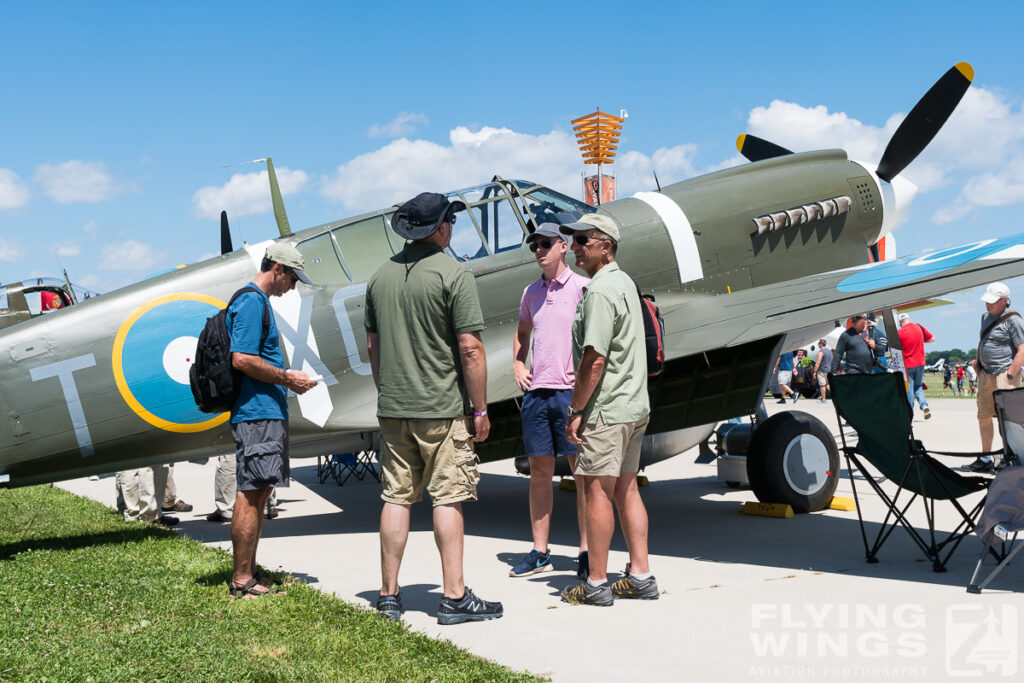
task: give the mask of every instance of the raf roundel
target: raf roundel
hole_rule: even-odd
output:
[[[198,337],[207,319],[225,307],[226,303],[213,297],[196,293],[176,293],[149,301],[135,309],[121,325],[115,338],[112,356],[113,373],[120,394],[136,414],[151,425],[171,432],[190,433],[205,431],[225,423],[230,417],[229,413],[212,416],[197,410],[189,383],[189,370],[194,360]]]
[[[1015,235],[1010,237],[999,239],[991,239],[946,249],[916,257],[906,257],[892,261],[887,261],[874,264],[847,277],[837,285],[837,290],[843,292],[858,292],[884,288],[915,281],[992,255],[1019,244],[1024,235]]]

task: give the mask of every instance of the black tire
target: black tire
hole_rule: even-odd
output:
[[[809,414],[797,411],[780,412],[763,423],[753,434],[747,458],[747,473],[752,489],[760,502],[790,504],[795,512],[812,512],[827,508],[830,504],[838,483],[840,467],[839,453],[831,433],[821,421]]]

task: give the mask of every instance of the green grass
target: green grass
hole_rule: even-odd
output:
[[[449,643],[410,632],[405,626],[383,620],[375,612],[351,605],[300,583],[289,588],[287,595],[239,601],[227,597],[226,584],[231,572],[230,555],[155,526],[125,522],[105,506],[53,487],[0,490],[0,680],[67,681],[416,681],[539,680],[472,655]]]

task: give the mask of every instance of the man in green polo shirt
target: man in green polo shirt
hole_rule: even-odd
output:
[[[486,358],[480,331],[485,326],[473,275],[444,252],[450,242],[457,212],[466,209],[465,204],[436,193],[423,193],[401,206],[391,220],[393,231],[408,241],[402,251],[381,266],[368,283],[365,301],[365,327],[373,377],[378,389],[378,416],[381,440],[380,457],[383,506],[380,525],[382,586],[376,608],[381,615],[398,620],[403,611],[397,578],[409,531],[411,505],[420,500],[425,486],[432,499],[434,534],[442,558],[443,594],[438,612],[438,623],[450,624],[499,618],[503,615],[502,604],[480,600],[463,582],[464,525],[461,502],[475,499],[479,476],[473,442],[486,440],[490,428],[486,400]]]
[[[648,565],[648,516],[636,483],[641,447],[650,412],[647,390],[647,362],[641,306],[634,281],[614,263],[621,232],[612,217],[596,213],[583,216],[579,221],[559,228],[571,237],[576,263],[591,279],[578,306],[573,325],[574,358],[577,365],[574,390],[566,426],[567,440],[579,445],[575,474],[582,479],[586,494],[586,514],[589,549],[589,577],[583,583],[563,589],[561,599],[572,604],[612,605],[615,598],[659,599],[658,585]],[[624,577],[609,586],[606,574],[610,544],[615,525],[613,501],[619,512],[630,558]]]

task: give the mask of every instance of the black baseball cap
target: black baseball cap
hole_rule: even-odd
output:
[[[466,210],[466,203],[457,200],[452,202],[443,194],[428,192],[423,192],[399,207],[391,219],[392,228],[396,234],[406,239],[416,240],[431,236],[453,213]]]

